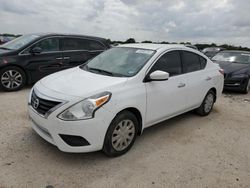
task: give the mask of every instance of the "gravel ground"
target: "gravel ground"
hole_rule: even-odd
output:
[[[0,92],[0,118],[1,122],[0,141],[0,188],[11,187],[40,187],[44,188],[63,187],[152,187],[188,187],[192,188],[199,187],[250,187],[250,94],[246,95],[234,93],[226,93],[218,100],[212,113],[206,117],[199,117],[192,113],[187,113],[145,130],[144,134],[138,138],[133,148],[124,156],[117,158],[108,158],[101,152],[82,154],[73,154],[60,152],[56,147],[51,145],[42,139],[32,131],[27,115],[27,97],[30,87],[18,92],[8,93]]]

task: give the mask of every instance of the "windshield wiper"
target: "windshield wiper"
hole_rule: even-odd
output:
[[[86,67],[87,69],[91,71],[95,71],[101,73],[112,76],[113,76],[115,75],[111,72],[104,70],[96,68],[92,68]]]
[[[127,77],[127,76],[117,73],[113,73],[102,69],[94,68],[89,67],[87,64],[84,64],[80,66],[81,69],[91,72],[101,73],[101,74],[117,77]]]
[[[10,49],[5,47],[1,47],[0,45],[0,49],[8,50],[12,50]]]

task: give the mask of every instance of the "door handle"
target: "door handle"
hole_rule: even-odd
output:
[[[58,58],[55,59],[57,60],[62,60],[63,58],[62,57],[58,57]]]
[[[186,87],[184,86],[187,84],[183,83],[179,83],[178,88]]]
[[[208,81],[212,79],[212,78],[208,76],[206,79],[206,81]]]
[[[66,60],[71,58],[70,57],[65,57],[62,59]]]

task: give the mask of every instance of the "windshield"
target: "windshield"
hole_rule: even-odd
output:
[[[216,51],[208,51],[204,53],[207,57],[211,58],[215,56],[218,52]]]
[[[235,62],[238,63],[250,64],[250,53],[244,52],[221,52],[217,54],[212,58],[212,60],[219,61]]]
[[[94,58],[86,65],[82,67],[83,69],[88,71],[93,72],[100,74],[104,74],[112,76],[130,77],[136,75],[146,63],[153,55],[156,52],[152,50],[141,49],[135,48],[119,47],[115,47],[102,53]]]
[[[33,40],[39,37],[38,35],[24,35],[22,36],[17,38],[2,45],[1,48],[12,50],[16,50],[24,46]]]

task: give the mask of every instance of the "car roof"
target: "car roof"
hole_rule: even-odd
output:
[[[155,50],[157,51],[162,50],[166,50],[175,48],[190,49],[190,48],[183,45],[173,44],[162,44],[146,43],[134,43],[130,44],[124,44],[117,46],[119,47],[123,47],[138,48],[142,49]]]
[[[85,35],[77,34],[73,34],[57,33],[32,33],[29,35],[36,35],[40,37],[45,37],[54,36],[58,36],[73,37],[81,37],[95,40],[99,40],[105,43],[107,43],[107,39],[100,37]]]

